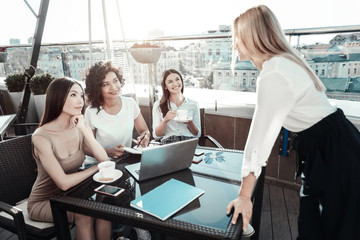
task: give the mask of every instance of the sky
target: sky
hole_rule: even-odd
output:
[[[359,13],[360,5],[360,0],[316,0],[287,1],[281,0],[183,0],[179,1],[167,0],[105,0],[110,39],[123,39],[121,28],[122,25],[126,39],[146,39],[150,31],[157,29],[163,31],[165,36],[200,34],[212,30],[217,30],[220,25],[231,25],[235,17],[249,8],[261,4],[267,5],[277,16],[283,29],[309,28],[351,25],[360,25]],[[91,36],[93,40],[105,40],[105,36],[102,5],[102,0],[50,0],[42,42],[47,43],[57,43],[75,41],[89,41],[88,12],[88,2],[91,2]],[[0,40],[0,45],[8,45],[10,38],[16,38],[21,40],[21,44],[26,44],[29,37],[33,36],[36,24],[36,18],[27,6],[24,0],[0,0],[2,10],[0,16],[1,27]],[[36,13],[39,9],[40,0],[27,0]],[[119,11],[122,20],[120,25]]]

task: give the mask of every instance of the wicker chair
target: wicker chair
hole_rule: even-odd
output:
[[[18,235],[18,239],[50,239],[56,236],[55,228],[52,223],[47,223],[35,222],[29,219],[27,212],[27,198],[28,198],[37,175],[35,159],[33,159],[32,152],[31,135],[25,135],[0,142],[0,183],[0,226]]]
[[[200,108],[201,127],[201,135],[199,139],[199,145],[202,146],[207,146],[206,144],[207,140],[211,142],[213,146],[214,146],[217,148],[223,148],[223,146],[214,138],[209,135],[206,135],[205,117],[205,110],[204,108]]]

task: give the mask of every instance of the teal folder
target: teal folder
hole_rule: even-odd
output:
[[[164,221],[171,216],[183,208],[191,202],[203,194],[204,190],[198,188],[188,184],[175,179],[171,179],[166,182],[148,192],[142,196],[135,199],[136,200],[131,201],[130,206],[137,209],[147,213],[160,219]]]

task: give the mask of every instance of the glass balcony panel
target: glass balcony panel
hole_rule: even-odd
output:
[[[185,95],[198,101],[201,107],[220,114],[238,115],[242,117],[251,118],[255,104],[256,79],[260,72],[248,61],[237,61],[234,73],[229,69],[232,55],[231,38],[225,33],[220,37],[216,35],[205,35],[199,38],[182,36],[155,41],[161,46],[162,52],[159,60],[155,65],[137,63],[128,51],[135,41],[126,42],[127,50],[123,41],[114,41],[110,43],[110,56],[108,56],[106,46],[103,42],[94,42],[91,46],[91,52],[89,43],[49,44],[43,45],[40,52],[37,69],[37,73],[49,72],[57,77],[69,76],[79,80],[84,80],[86,69],[92,64],[101,60],[110,59],[123,70],[126,83],[123,89],[123,93],[135,93],[141,104],[147,105],[149,101],[149,92],[154,91],[154,101],[162,96],[162,91],[160,85],[162,72],[167,69],[172,68],[179,70],[184,79]],[[288,36],[292,46],[300,51],[327,88],[327,95],[331,100],[342,108],[349,117],[360,118],[360,33],[317,34],[316,35]],[[9,55],[7,63],[0,64],[0,76],[4,78],[9,74],[20,71],[28,67],[30,46],[8,48]],[[149,87],[149,77],[153,76],[153,84]]]

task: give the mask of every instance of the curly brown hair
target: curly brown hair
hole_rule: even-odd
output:
[[[110,72],[114,72],[123,87],[125,81],[123,78],[122,72],[120,68],[113,65],[111,61],[105,62],[101,61],[96,63],[87,70],[85,80],[86,87],[85,89],[85,93],[87,97],[87,102],[92,106],[90,107],[97,108],[100,112],[100,106],[102,106],[104,102],[101,89],[102,83],[106,76]]]

